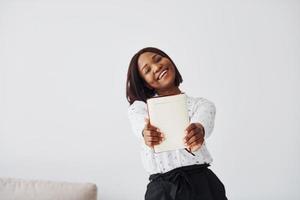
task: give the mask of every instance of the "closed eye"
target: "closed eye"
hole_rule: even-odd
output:
[[[156,56],[156,62],[159,62],[160,61],[162,57],[160,56]]]
[[[147,67],[144,71],[145,75],[146,74],[150,72],[150,67]]]

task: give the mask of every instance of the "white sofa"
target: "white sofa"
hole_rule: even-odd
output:
[[[97,200],[97,186],[92,183],[79,183],[57,182],[53,181],[31,180],[27,180],[11,178],[0,178],[0,200]]]

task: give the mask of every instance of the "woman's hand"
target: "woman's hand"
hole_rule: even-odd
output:
[[[184,139],[185,144],[188,148],[191,151],[195,151],[199,149],[203,143],[204,141],[204,130],[203,126],[199,123],[191,123],[187,128],[185,134],[186,132],[186,135]]]
[[[159,129],[155,127],[150,124],[150,121],[147,117],[145,120],[146,124],[144,128],[143,133],[144,140],[146,145],[152,148],[156,145],[160,144],[163,141],[164,137],[163,133],[161,133]]]

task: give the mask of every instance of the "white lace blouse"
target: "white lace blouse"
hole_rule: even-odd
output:
[[[143,164],[145,169],[149,174],[162,173],[169,171],[178,167],[186,166],[190,165],[207,163],[211,163],[213,160],[205,144],[205,140],[202,146],[197,151],[193,152],[194,156],[188,152],[184,149],[177,150],[158,153],[155,153],[153,149],[147,146],[144,141],[142,134],[143,129],[145,125],[145,120],[143,119],[148,118],[147,104],[142,101],[135,101],[128,109],[128,114],[131,125],[134,133],[140,141],[141,149],[141,156]],[[189,112],[190,123],[195,123],[197,122],[203,125],[205,131],[205,135],[204,139],[206,139],[210,136],[213,130],[216,110],[214,103],[204,98],[195,98],[187,96],[188,114]]]

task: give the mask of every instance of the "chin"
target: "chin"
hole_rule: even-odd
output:
[[[161,84],[162,87],[160,88],[167,88],[171,87],[175,85],[175,78],[173,79],[165,80],[164,83]]]

